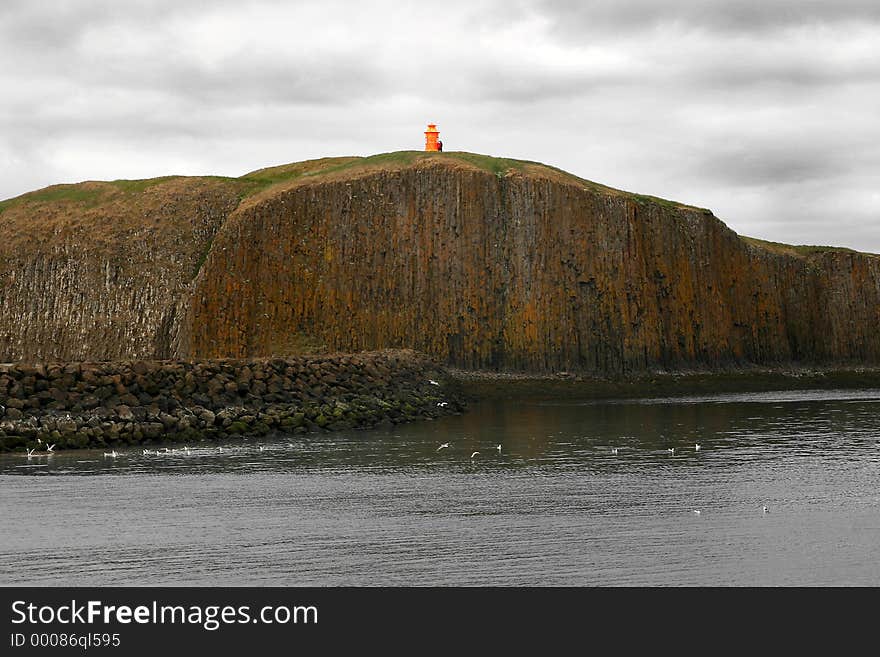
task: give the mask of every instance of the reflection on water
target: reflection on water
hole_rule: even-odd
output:
[[[162,447],[118,449],[119,457],[104,456],[104,450],[60,453],[49,457],[0,456],[0,584],[139,585],[880,585],[880,389],[734,394],[642,400],[485,403],[462,416],[378,430],[191,445],[164,452]]]

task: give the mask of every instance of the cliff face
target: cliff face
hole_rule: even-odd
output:
[[[808,250],[743,240],[705,210],[608,189],[540,165],[445,153],[381,160],[338,159],[285,178],[281,167],[238,180],[269,180],[238,205],[234,180],[218,186],[216,205],[204,202],[181,206],[179,216],[190,222],[193,244],[141,240],[137,252],[152,265],[120,270],[115,280],[95,278],[103,270],[68,249],[61,258],[57,235],[14,268],[21,278],[2,287],[4,318],[15,312],[0,330],[0,360],[48,355],[46,335],[79,357],[100,358],[112,348],[128,357],[165,356],[204,358],[285,355],[317,350],[350,351],[411,346],[454,366],[543,372],[565,370],[618,375],[652,368],[713,367],[738,364],[880,362],[880,257],[841,250]],[[106,308],[123,319],[114,331],[93,332]],[[161,249],[182,257],[174,275],[154,261]],[[82,271],[102,283],[99,294],[81,289]],[[102,248],[99,263],[119,258],[118,244]],[[76,311],[76,299],[89,300],[90,313]],[[60,263],[44,272],[44,252]],[[94,300],[105,293],[115,300],[112,307]],[[206,226],[200,242],[195,225]],[[211,245],[201,268],[197,259]],[[62,319],[50,319],[46,304]]]
[[[190,283],[218,228],[240,201],[237,186],[212,179],[176,178],[131,185],[93,182],[72,186],[57,186],[19,198],[0,214],[0,362],[171,357],[170,336],[178,331],[177,303]]]

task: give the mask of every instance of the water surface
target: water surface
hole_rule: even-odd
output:
[[[30,459],[20,455],[0,455],[0,585],[648,585],[673,586],[880,585],[880,390],[819,390],[634,400],[541,402],[507,401],[474,405],[467,415],[382,429],[222,443],[190,445],[188,451],[144,455],[141,448],[122,448],[115,459],[99,451],[77,451]]]

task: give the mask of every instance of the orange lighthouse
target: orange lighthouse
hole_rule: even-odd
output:
[[[425,151],[442,151],[442,142],[439,141],[439,132],[436,127],[436,124],[428,124],[428,128],[425,132]]]

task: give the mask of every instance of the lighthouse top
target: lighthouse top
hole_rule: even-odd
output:
[[[436,124],[428,124],[428,128],[425,132],[425,151],[442,151],[442,143],[439,139],[439,132],[436,127]]]

